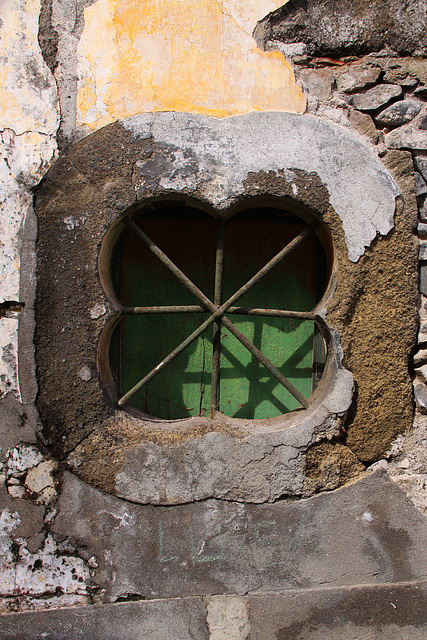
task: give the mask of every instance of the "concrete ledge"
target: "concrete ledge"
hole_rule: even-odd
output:
[[[178,599],[131,602],[44,611],[10,614],[0,618],[0,636],[2,640],[151,640],[171,640],[191,638],[195,640],[204,640],[209,637],[206,622],[206,607],[201,598]]]
[[[381,584],[287,591],[283,593],[259,593],[242,597],[233,595],[213,596],[204,601],[199,597],[145,601],[13,614],[0,617],[0,633],[2,640],[203,640],[352,640],[389,640],[424,640],[427,636],[427,582]]]

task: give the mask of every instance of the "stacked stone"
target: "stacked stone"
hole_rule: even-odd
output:
[[[423,57],[401,57],[392,50],[368,55],[362,58],[352,57],[339,59],[313,58],[303,55],[290,55],[297,76],[305,88],[309,112],[335,120],[345,125],[349,124],[375,144],[380,158],[390,150],[400,150],[412,153],[414,165],[414,177],[419,216],[418,224],[420,272],[420,328],[418,336],[418,350],[414,358],[414,391],[416,406],[421,413],[427,414],[427,102],[427,60]]]

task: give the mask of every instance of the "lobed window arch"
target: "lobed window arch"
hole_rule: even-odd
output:
[[[171,201],[153,203],[125,217],[123,229],[113,248],[110,275],[120,313],[110,343],[110,365],[119,405],[149,416],[169,420],[220,413],[230,417],[246,419],[269,419],[308,405],[310,396],[320,379],[326,359],[325,343],[315,319],[315,308],[327,288],[329,270],[327,254],[320,239],[320,223],[306,211],[302,217],[282,207],[247,203],[236,213],[223,219],[192,205]]]

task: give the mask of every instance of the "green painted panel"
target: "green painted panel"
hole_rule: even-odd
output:
[[[206,332],[132,399],[132,405],[146,413],[169,420],[209,413],[212,353],[212,327]],[[280,415],[297,407],[298,403],[251,355],[231,334],[222,329],[220,410],[227,415],[244,418],[264,418]],[[257,209],[235,217],[226,223],[224,282],[224,301],[248,280],[302,229],[304,224],[275,210]],[[123,319],[113,341],[118,356],[112,361],[122,394],[126,392],[205,320],[206,314],[128,316]],[[215,251],[217,222],[213,218],[187,207],[174,205],[172,217],[170,209],[140,220],[141,227],[208,297],[213,298]],[[232,321],[295,385],[307,397],[312,393],[313,323],[285,319],[229,315]],[[196,300],[139,240],[124,232],[118,251],[122,255],[120,276],[116,277],[118,293],[125,306],[136,306],[198,304]],[[299,310],[309,310],[315,305],[316,294],[317,242],[314,237],[308,239],[239,301],[238,305]]]

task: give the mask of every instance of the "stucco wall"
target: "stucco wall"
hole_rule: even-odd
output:
[[[426,267],[426,119],[427,73],[424,52],[413,48],[405,24],[423,24],[423,5],[405,2],[402,10],[390,5],[381,38],[369,40],[369,50],[355,46],[363,37],[339,14],[330,47],[326,48],[329,4],[319,0],[316,14],[299,1],[261,0],[146,1],[120,0],[12,0],[0,4],[2,56],[0,78],[1,186],[0,239],[1,301],[24,301],[24,310],[0,312],[1,490],[0,544],[1,548],[0,611],[7,612],[164,597],[209,596],[209,603],[197,602],[189,625],[185,620],[193,605],[184,600],[179,624],[197,626],[199,636],[221,639],[230,627],[235,638],[260,637],[261,605],[245,596],[248,592],[317,589],[329,584],[348,589],[353,585],[416,584],[426,576],[421,551],[426,526],[418,509],[425,510],[427,402],[426,287],[422,274]],[[259,466],[254,466],[250,501],[278,503],[245,506],[245,481],[228,503],[217,499],[222,491],[196,492],[178,508],[134,505],[98,490],[121,493],[102,481],[103,468],[110,469],[111,449],[105,450],[103,430],[84,441],[94,424],[79,437],[66,409],[57,419],[66,425],[53,436],[55,418],[43,425],[35,405],[38,383],[34,354],[37,220],[32,203],[35,189],[46,211],[72,216],[61,237],[53,230],[49,240],[65,248],[88,214],[80,204],[74,211],[73,189],[87,199],[87,211],[102,194],[116,211],[101,221],[94,215],[92,243],[95,252],[110,221],[136,199],[144,177],[127,185],[106,180],[100,196],[89,172],[104,171],[118,144],[143,129],[150,144],[188,146],[203,166],[206,149],[195,133],[204,117],[219,149],[223,130],[242,127],[251,143],[218,162],[215,186],[194,195],[219,200],[260,189],[282,195],[278,169],[313,171],[312,198],[326,195],[322,210],[337,247],[337,284],[328,319],[342,344],[343,367],[355,377],[356,389],[345,423],[346,405],[333,429],[307,440],[292,463],[284,456],[277,462],[299,483],[296,491],[259,489]],[[284,138],[275,137],[280,152],[265,148],[265,177],[249,148],[263,139],[263,112],[275,112]],[[342,143],[359,162],[385,178],[382,188],[360,190],[345,156]],[[49,295],[56,285],[53,271],[47,287],[46,261],[38,271],[42,278],[45,349],[49,341]],[[67,373],[62,352],[54,350],[40,381]],[[343,14],[372,34],[382,23],[353,12],[353,3],[344,3]],[[337,523],[340,541],[346,539],[349,521],[354,548],[338,542],[331,561],[329,545],[335,533],[326,522]],[[234,162],[245,170],[226,185],[221,163]],[[421,298],[417,293],[417,210],[420,220]],[[93,132],[102,142],[95,165],[90,166]],[[97,489],[72,475],[62,454],[73,451],[72,468]],[[131,472],[124,480],[128,499],[137,481]],[[73,363],[69,385],[83,384]],[[238,600],[215,600],[211,594],[237,594]],[[290,127],[288,140],[283,132],[292,120],[315,124]],[[342,186],[329,179],[335,160]],[[398,51],[389,50],[396,38],[409,44]],[[165,192],[178,188],[171,182],[157,187]],[[290,497],[313,496],[307,501],[285,502]],[[361,622],[349,613],[348,630]],[[419,351],[412,363],[419,321]],[[411,387],[415,379],[416,422]],[[8,637],[20,637],[11,624]],[[158,498],[138,501],[169,504]],[[178,112],[154,117],[151,112]],[[283,167],[283,148],[289,164]]]

